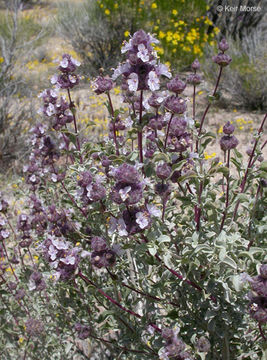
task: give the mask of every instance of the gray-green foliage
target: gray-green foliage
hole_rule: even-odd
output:
[[[0,121],[0,162],[2,167],[16,159],[18,154],[22,154],[25,149],[24,139],[22,135],[22,130],[25,124],[31,116],[31,105],[26,103],[22,104],[21,99],[24,96],[30,96],[32,90],[25,85],[25,80],[23,77],[24,67],[29,58],[29,54],[31,53],[33,44],[37,44],[41,37],[41,26],[33,22],[32,19],[22,17],[23,3],[19,0],[13,0],[9,2],[5,12],[3,10],[0,21]]]
[[[120,47],[124,38],[123,29],[128,28],[127,21],[127,16],[122,17],[111,20],[106,17],[96,1],[87,0],[83,3],[77,4],[66,2],[59,4],[59,8],[57,22],[59,34],[63,36],[66,41],[70,42],[75,50],[83,58],[83,66],[90,75],[95,75],[99,73],[99,69],[103,68],[108,71],[117,63],[120,55]]]
[[[114,109],[109,92],[99,86],[116,85],[109,79],[99,77],[94,85],[99,92],[106,93],[111,126],[114,130],[107,139],[94,143],[83,137],[76,127],[76,118],[69,113],[72,123],[61,124],[62,116],[53,113],[56,94],[48,90],[42,93],[44,121],[35,127],[31,140],[32,152],[25,170],[25,181],[29,186],[23,187],[24,195],[30,199],[21,215],[16,220],[1,194],[0,201],[1,270],[0,307],[0,350],[5,360],[19,358],[60,360],[89,358],[77,343],[78,338],[89,338],[94,345],[94,358],[103,360],[110,359],[134,360],[155,359],[169,359],[163,334],[164,328],[179,330],[180,344],[186,346],[187,358],[200,360],[263,359],[267,347],[262,334],[266,313],[261,307],[255,309],[262,312],[258,318],[249,316],[249,284],[243,280],[255,275],[267,260],[264,241],[267,232],[265,211],[267,167],[262,158],[261,136],[267,114],[254,138],[254,147],[248,162],[235,146],[227,150],[227,161],[221,162],[216,158],[209,161],[204,156],[207,145],[217,136],[213,133],[199,130],[198,123],[180,115],[173,120],[181,135],[181,121],[185,132],[178,149],[171,147],[176,135],[169,133],[172,116],[163,104],[159,111],[170,119],[153,138],[156,145],[154,153],[149,155],[144,151],[151,140],[149,122],[159,115],[153,107],[138,113],[132,106],[132,98],[128,98],[128,109],[122,108]],[[63,87],[67,82],[60,82],[75,61],[65,54],[61,63],[61,75],[55,80]],[[30,317],[42,321],[45,330],[38,337],[26,328]],[[129,131],[117,130],[125,138],[117,145],[115,124],[121,121],[130,124],[129,117],[133,121]],[[211,347],[203,354],[195,344],[203,335],[209,339]],[[46,288],[31,287],[32,275],[38,270],[39,279],[45,279]],[[70,97],[71,82],[68,89],[69,104],[64,103],[64,111],[69,106],[73,115],[78,116]],[[167,164],[168,176],[159,175],[158,168]],[[142,109],[144,90],[135,90]],[[19,288],[25,289],[25,296],[18,300]],[[82,325],[88,327],[85,336],[79,332]],[[74,78],[76,67],[72,66],[70,79]],[[18,222],[15,230],[8,221]],[[266,278],[261,278],[261,286],[266,286]],[[191,142],[185,143],[189,133]],[[152,94],[146,89],[145,97]],[[38,254],[38,259],[31,257]]]

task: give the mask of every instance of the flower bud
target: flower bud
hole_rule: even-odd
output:
[[[229,45],[224,37],[219,43],[218,47],[220,51],[221,50],[223,52],[224,52],[229,49]]]
[[[156,170],[156,173],[159,178],[163,180],[168,178],[169,177],[171,173],[171,169],[169,165],[165,163],[163,164],[158,166]]]
[[[224,126],[223,129],[224,134],[230,135],[234,132],[235,128],[235,126],[228,121]]]
[[[180,97],[177,97],[173,95],[167,98],[165,102],[165,106],[170,112],[178,114],[181,114],[185,112],[187,107],[186,108],[186,103],[184,99]]]
[[[235,136],[232,136],[226,135],[222,137],[220,141],[220,146],[223,151],[225,151],[236,148],[239,143],[239,142]]]
[[[231,57],[226,54],[222,53],[220,53],[218,54],[211,59],[217,64],[223,67],[229,65],[232,60]]]
[[[182,80],[181,81],[177,75],[176,77],[171,80],[167,85],[168,90],[173,92],[177,94],[179,94],[183,92],[186,86],[186,82],[185,84]]]
[[[199,63],[198,59],[195,59],[191,66],[191,67],[193,71],[197,71],[200,67],[200,63]]]
[[[106,92],[111,90],[113,86],[113,82],[112,79],[108,78],[109,77],[105,78],[101,76],[99,76],[93,83],[93,89],[96,94],[99,95]]]
[[[187,81],[190,85],[191,84],[195,86],[201,83],[202,80],[200,75],[198,74],[190,74],[187,79]]]
[[[201,352],[205,352],[205,353],[209,352],[210,348],[210,343],[208,339],[206,337],[202,336],[201,336],[198,341],[196,345],[198,351]]]

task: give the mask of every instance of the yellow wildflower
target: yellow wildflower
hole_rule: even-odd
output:
[[[178,13],[179,12],[175,9],[173,9],[172,12],[173,15],[177,15]]]
[[[108,9],[106,9],[105,12],[106,15],[110,15],[110,10]]]
[[[124,32],[124,36],[127,37],[131,34],[130,33],[128,30]]]
[[[152,9],[156,9],[157,8],[157,4],[156,3],[152,3],[151,7]]]
[[[223,133],[223,126],[221,126],[218,131],[219,134]]]

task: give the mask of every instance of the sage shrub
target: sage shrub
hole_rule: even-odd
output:
[[[239,143],[231,119],[226,119],[219,142],[222,151],[221,158],[206,159],[204,153],[208,144],[217,137],[205,128],[205,119],[218,94],[220,80],[231,61],[226,40],[222,39],[218,46],[219,52],[213,58],[218,74],[214,90],[209,96],[206,108],[201,118],[196,118],[196,89],[202,81],[198,59],[193,62],[192,71],[186,80],[171,74],[166,65],[161,64],[153,47],[158,39],[140,29],[121,48],[125,60],[116,67],[111,78],[102,74],[93,81],[94,93],[106,95],[110,119],[108,136],[98,143],[89,142],[78,129],[78,111],[72,99],[72,90],[79,85],[78,67],[81,63],[64,53],[56,73],[51,80],[52,87],[40,93],[40,122],[32,128],[29,143],[31,154],[24,168],[26,187],[21,188],[28,204],[15,216],[14,209],[2,193],[0,200],[1,304],[1,322],[0,349],[4,359],[184,359],[263,359],[266,353],[267,289],[267,267],[264,240],[266,236],[266,215],[263,210],[266,191],[266,163],[262,155],[266,142],[262,141],[265,115],[245,155],[239,151]],[[115,108],[110,92],[116,83],[123,90],[119,108]],[[182,94],[188,84],[192,85],[192,102]]]

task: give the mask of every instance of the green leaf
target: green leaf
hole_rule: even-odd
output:
[[[219,253],[219,257],[220,261],[223,261],[225,258],[227,253],[225,248],[221,248],[220,252]]]
[[[194,253],[203,252],[204,252],[208,253],[212,251],[211,247],[207,244],[201,244],[197,245],[194,251]]]
[[[180,170],[184,165],[185,164],[187,163],[187,160],[183,160],[181,161],[180,161],[172,166],[172,170]]]
[[[148,250],[150,254],[150,255],[154,256],[157,252],[157,246],[153,244],[148,244]]]
[[[224,260],[220,262],[222,263],[226,265],[227,265],[235,270],[237,269],[237,265],[235,261],[231,258],[229,256],[225,256]]]
[[[237,292],[241,291],[244,285],[244,283],[245,282],[241,281],[239,273],[238,275],[234,275],[232,278],[232,282],[234,287]]]
[[[156,153],[153,157],[153,162],[157,162],[162,161],[169,162],[169,157],[164,153]]]
[[[65,352],[67,355],[70,351],[73,345],[72,343],[68,342],[66,346],[65,347]]]
[[[159,243],[164,242],[170,242],[171,240],[169,236],[165,235],[162,235],[157,239]]]
[[[260,167],[258,168],[262,171],[267,172],[267,161],[262,161]]]
[[[222,166],[220,167],[219,167],[218,171],[216,172],[221,173],[225,176],[227,176],[229,173],[229,168],[227,167]]]

